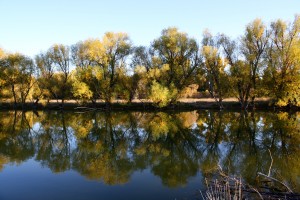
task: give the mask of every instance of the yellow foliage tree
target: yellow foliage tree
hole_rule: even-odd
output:
[[[275,103],[279,106],[293,105],[300,106],[300,35],[300,16],[296,16],[294,22],[290,24],[285,23],[281,20],[274,21],[271,25],[271,41],[268,47],[267,52],[267,60],[268,66],[265,71],[264,76],[265,82],[269,92],[268,95],[274,99]]]

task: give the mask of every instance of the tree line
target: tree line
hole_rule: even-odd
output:
[[[237,97],[242,109],[255,108],[255,100],[259,97],[270,97],[272,105],[281,106],[300,106],[300,16],[296,16],[292,22],[286,22],[280,19],[274,21],[267,25],[261,20],[257,19],[247,24],[244,33],[237,39],[233,39],[223,34],[212,35],[209,31],[204,31],[202,41],[198,43],[195,39],[173,27],[164,29],[159,37],[153,40],[149,46],[134,46],[126,33],[118,33],[108,32],[100,39],[88,39],[69,46],[58,44],[53,45],[47,50],[36,55],[34,59],[18,53],[8,53],[0,48],[0,92],[1,98],[12,98],[15,104],[20,103],[24,105],[27,100],[33,100],[37,103],[40,99],[52,99],[61,100],[63,104],[66,99],[72,99],[96,102],[97,99],[103,99],[108,107],[114,99],[120,98],[131,102],[134,98],[151,100],[157,107],[164,107],[175,103],[179,98],[191,96],[194,92],[201,92],[215,99],[219,106],[223,109],[223,99],[227,97]]]

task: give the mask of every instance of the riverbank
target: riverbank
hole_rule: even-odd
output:
[[[115,100],[109,105],[109,110],[169,110],[184,110],[207,109],[213,109],[218,110],[220,109],[218,104],[215,100],[210,98],[192,99],[181,99],[175,104],[166,107],[160,108],[155,106],[151,101],[147,100],[134,100],[130,103],[123,100]],[[41,101],[38,103],[31,102],[27,102],[23,105],[19,103],[15,105],[12,101],[5,101],[0,103],[0,110],[10,110],[14,109],[21,110],[77,110],[79,111],[96,109],[94,110],[108,110],[107,104],[103,101],[99,99],[96,103],[88,102],[83,103],[75,100],[66,100],[63,105],[60,101],[53,100],[49,101]],[[274,107],[271,102],[268,98],[259,98],[255,103],[255,110],[300,110],[300,107]],[[241,110],[241,106],[237,99],[233,98],[224,99],[223,104],[225,110]],[[249,107],[250,111],[253,108]]]

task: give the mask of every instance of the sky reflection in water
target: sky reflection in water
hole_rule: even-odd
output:
[[[213,178],[219,163],[228,174],[241,175],[248,184],[257,185],[256,172],[267,173],[271,162],[268,149],[271,150],[274,161],[272,168],[272,176],[286,182],[296,191],[300,191],[300,164],[299,160],[300,146],[300,113],[291,114],[282,112],[277,113],[265,112],[248,113],[203,111],[181,112],[113,112],[109,113],[93,112],[81,114],[70,112],[0,112],[0,199],[154,199],[193,199],[199,195],[196,190],[205,188],[205,177],[209,180]]]

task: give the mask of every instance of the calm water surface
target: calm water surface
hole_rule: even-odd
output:
[[[148,199],[200,199],[199,190],[205,189],[205,179],[210,180],[214,178],[219,164],[227,174],[241,176],[247,184],[258,185],[257,171],[268,174],[271,162],[270,151],[273,159],[273,163],[270,170],[272,176],[287,183],[295,191],[300,192],[300,113],[270,112],[260,112],[250,113],[202,111],[187,112],[113,112],[109,113],[95,112],[82,113],[66,112],[0,112],[0,200],[13,199],[43,200],[48,199]]]

